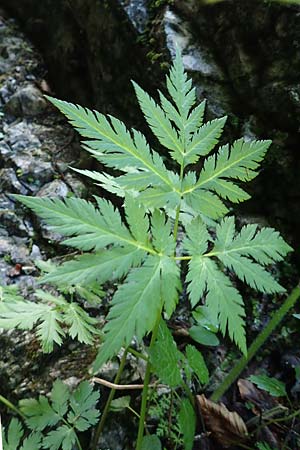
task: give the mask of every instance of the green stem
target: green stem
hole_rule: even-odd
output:
[[[128,347],[128,352],[132,354],[138,358],[142,359],[146,361],[148,361],[148,357],[140,352],[139,352],[134,349],[130,347]]]
[[[83,450],[76,432],[75,431],[74,429],[75,437],[78,448],[78,450]]]
[[[1,395],[0,396],[0,402],[1,402],[7,407],[18,414],[22,419],[25,419],[25,415],[15,406],[7,399]]]
[[[150,380],[151,370],[151,364],[149,359],[147,362],[145,377],[144,380],[144,385],[142,393],[142,401],[141,405],[139,425],[136,446],[136,450],[141,450],[142,442],[144,434],[145,421],[146,415],[147,406],[148,390]],[[157,338],[160,323],[161,319],[161,312],[159,312],[152,334],[149,350],[152,348]]]
[[[249,348],[247,356],[243,356],[232,369],[227,375],[223,381],[219,386],[213,393],[210,398],[211,401],[218,402],[222,396],[239,376],[249,362],[255,355],[268,338],[273,331],[281,321],[286,314],[294,305],[300,296],[300,287],[297,285],[286,299],[281,307],[276,311],[271,319],[267,325],[259,334],[253,342]]]
[[[178,229],[180,213],[181,205],[181,200],[178,206],[177,205],[175,220],[173,232],[174,240],[176,244],[177,239]],[[180,179],[181,183],[182,183],[184,171],[184,165],[182,162],[180,169]]]
[[[112,401],[114,397],[116,391],[115,389],[111,389],[110,393],[107,400],[99,423],[95,432],[92,445],[92,450],[97,450],[97,446],[99,438],[103,430],[110,407]],[[126,349],[121,359],[120,365],[118,371],[114,380],[114,384],[118,384],[122,374],[126,362],[126,358],[128,350]]]

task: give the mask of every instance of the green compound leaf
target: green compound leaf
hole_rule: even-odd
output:
[[[98,322],[97,319],[91,317],[76,303],[73,302],[68,304],[64,310],[64,321],[69,327],[68,333],[73,339],[77,338],[79,342],[87,344],[91,346],[94,340],[94,335],[97,334],[97,330],[95,327]]]
[[[20,400],[19,405],[21,411],[26,417],[25,421],[28,427],[35,431],[42,431],[48,426],[53,426],[57,424],[60,420],[60,416],[54,411],[50,405],[48,399],[44,396],[40,395],[38,400],[32,398],[28,399],[24,399]]]
[[[255,384],[261,389],[266,391],[271,395],[275,397],[281,397],[287,396],[286,388],[284,383],[280,381],[275,378],[269,377],[265,375],[253,375],[248,378],[251,382]]]
[[[195,132],[192,139],[187,147],[186,153],[184,157],[185,165],[191,164],[197,162],[200,155],[203,156],[207,155],[215,146],[217,144],[224,127],[227,117],[223,117],[206,123]]]
[[[150,351],[150,358],[153,370],[163,383],[167,384],[171,387],[178,387],[182,382],[180,370],[178,364],[182,358],[182,354],[178,350],[171,333],[163,320],[161,320],[157,339],[154,345]]]
[[[170,179],[169,172],[166,168],[161,157],[157,153],[150,150],[145,138],[141,133],[133,129],[131,134],[122,122],[111,116],[108,119],[103,115],[95,111],[91,111],[86,108],[59,100],[53,98],[47,97],[56,107],[62,111],[72,124],[83,137],[91,139],[85,142],[85,148],[104,164],[130,174],[134,171],[139,173],[141,182],[144,178],[143,186],[140,187],[144,189],[151,185],[160,185],[168,188],[172,187],[172,182]],[[122,177],[126,178],[126,174]]]
[[[24,438],[23,444],[20,449],[21,450],[33,450],[33,449],[37,450],[41,448],[42,440],[42,434],[40,433],[31,433],[25,440]],[[5,447],[4,450],[6,450]]]
[[[142,110],[150,127],[158,139],[180,166],[170,171],[166,166],[162,157],[150,148],[143,134],[133,129],[129,131],[120,120],[73,104],[54,99],[48,99],[64,113],[70,122],[84,138],[84,148],[105,166],[118,171],[116,175],[86,170],[76,170],[89,177],[109,192],[124,198],[124,208],[117,209],[110,201],[96,197],[92,203],[77,198],[55,199],[19,196],[14,196],[47,221],[53,230],[66,237],[64,244],[80,250],[94,253],[80,255],[45,275],[43,280],[65,288],[68,296],[81,286],[81,292],[98,283],[124,278],[124,283],[115,293],[105,327],[105,338],[95,363],[95,370],[119,351],[122,345],[128,345],[135,335],[139,341],[152,330],[159,314],[164,311],[169,318],[176,306],[181,288],[180,280],[186,268],[185,261],[180,271],[179,260],[189,260],[186,281],[190,300],[193,307],[199,302],[205,304],[215,328],[226,334],[246,353],[245,314],[242,298],[230,278],[235,276],[263,293],[283,292],[283,288],[272,278],[266,266],[281,260],[291,250],[277,232],[270,228],[259,229],[249,224],[236,234],[233,218],[227,218],[215,224],[229,212],[228,203],[245,201],[250,196],[239,186],[244,182],[252,180],[258,173],[259,166],[269,147],[270,141],[246,141],[240,138],[232,146],[224,145],[212,153],[221,135],[226,118],[218,118],[203,124],[205,103],[196,106],[196,91],[186,73],[178,50],[167,79],[167,96],[159,91],[159,100],[154,100],[135,83],[134,87]],[[60,344],[65,333],[89,344],[96,331],[94,321],[77,305],[61,300],[44,300],[41,305],[21,304],[18,300],[0,307],[0,325],[30,329],[36,325],[45,350],[50,351],[55,343]],[[193,163],[198,163],[197,170],[188,170]],[[205,325],[202,334],[210,331]]]
[[[198,292],[198,301],[207,290],[206,301],[206,305],[213,321],[219,323],[221,333],[225,336],[227,328],[230,337],[238,346],[245,355],[246,353],[246,344],[244,324],[244,319],[245,313],[242,298],[237,290],[233,286],[229,278],[224,275],[213,260],[204,256],[198,256],[192,258],[189,264],[189,271],[187,277],[187,281],[194,280],[192,287],[193,292]],[[196,299],[196,294],[193,295],[193,306]]]
[[[70,285],[74,285],[81,284],[85,286],[94,282],[103,283],[109,280],[120,278],[127,274],[131,267],[139,266],[145,256],[145,251],[138,249],[134,249],[131,247],[121,247],[111,249],[102,253],[92,254],[84,254],[77,257],[74,260],[63,263],[61,266],[57,266],[54,271],[42,277],[42,282],[55,284],[60,286],[65,284]]]
[[[123,345],[128,346],[135,334],[140,341],[145,333],[152,330],[158,314],[162,307],[161,288],[161,263],[160,258],[156,257],[148,256],[142,267],[133,269],[129,274],[124,284],[120,286],[118,290],[113,297],[112,304],[108,317],[108,321],[104,328],[105,335],[105,339],[104,343],[101,347],[94,365],[94,370],[97,371],[104,363],[118,352]]]
[[[237,276],[248,284],[253,288],[262,292],[270,293],[283,292],[284,290],[260,264],[264,264],[274,262],[283,258],[291,249],[278,234],[271,228],[264,228],[256,235],[257,226],[247,226],[243,228],[239,234],[235,237],[235,226],[233,217],[227,217],[220,222],[216,229],[216,238],[215,245],[212,252],[225,266],[234,271]],[[249,256],[256,260],[255,263]]]
[[[54,343],[61,345],[64,333],[60,325],[62,319],[60,314],[56,309],[56,305],[52,306],[48,304],[37,304],[33,302],[23,300],[20,296],[11,301],[7,298],[2,302],[0,304],[0,327],[5,329],[16,328],[26,330],[30,330],[37,324],[37,337],[41,340],[43,351],[47,353],[53,350]],[[56,298],[51,295],[51,299]]]
[[[64,241],[64,244],[83,250],[102,249],[108,245],[125,246],[130,246],[137,248],[142,248],[144,244],[137,241],[131,234],[127,227],[122,223],[119,211],[109,202],[102,199],[96,198],[98,209],[92,204],[82,199],[71,198],[67,198],[63,200],[21,196],[17,196],[18,200],[23,203],[34,211],[50,225],[53,230],[63,235],[70,236],[76,235]],[[144,249],[152,251],[151,247]]]
[[[49,432],[43,440],[43,448],[47,448],[51,450],[60,450],[58,449],[67,450],[72,450],[76,442],[76,435],[73,429],[68,427],[67,425],[63,425],[54,430]]]
[[[162,448],[160,440],[157,435],[146,435],[148,436],[144,436],[143,439],[142,443],[141,450],[162,450]]]
[[[23,436],[24,432],[21,424],[19,420],[15,418],[13,418],[10,422],[6,435],[6,437],[3,432],[3,450],[17,450]],[[1,430],[0,430],[1,433],[3,431]]]
[[[212,332],[200,325],[193,325],[189,330],[189,334],[192,339],[196,342],[202,345],[209,346],[215,346],[219,345],[219,340],[217,336]]]
[[[53,385],[53,387],[51,393],[52,407],[55,412],[60,416],[63,417],[66,413],[68,409],[68,403],[70,398],[70,394],[68,386],[60,380],[56,380]]]
[[[204,385],[208,382],[209,378],[209,373],[203,357],[201,353],[193,346],[189,344],[186,348],[186,357],[189,365],[197,377],[200,383]]]
[[[70,404],[71,410],[67,416],[68,422],[74,426],[77,430],[82,431],[86,430],[97,423],[99,416],[100,412],[96,409],[96,405],[98,401],[100,396],[99,392],[93,391],[93,387],[86,381],[82,381],[79,385],[70,398]]]
[[[111,401],[110,407],[110,411],[113,412],[118,412],[123,410],[129,407],[130,405],[131,397],[129,396],[124,396],[120,397]]]
[[[194,439],[196,427],[196,418],[194,410],[191,404],[188,399],[184,399],[181,404],[181,407],[179,413],[179,423],[180,429],[183,435],[184,447],[185,450],[192,450],[193,446]]]

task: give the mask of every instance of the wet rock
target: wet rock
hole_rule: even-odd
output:
[[[23,218],[19,217],[14,211],[10,210],[0,210],[0,222],[1,226],[6,228],[9,231],[10,235],[20,236],[21,237],[25,237],[33,234],[33,232],[31,228],[24,222]]]
[[[148,0],[119,0],[119,2],[123,7],[133,25],[139,33],[145,32],[147,24],[149,19]]]
[[[0,144],[0,155],[2,160],[4,160],[6,159],[8,155],[10,155],[12,151],[8,144],[5,142],[1,141]]]
[[[86,196],[87,189],[85,184],[79,179],[72,174],[67,172],[64,178],[72,193],[77,197],[82,197]]]
[[[41,143],[38,137],[36,136],[34,124],[31,123],[25,120],[20,122],[20,120],[10,124],[5,124],[3,128],[6,139],[6,143],[10,146],[11,152],[15,153],[26,150],[27,152],[35,150],[41,147]]]
[[[44,113],[47,109],[48,105],[41,92],[41,91],[32,85],[28,85],[19,89],[16,93],[12,95],[8,101],[5,106],[5,110],[9,113],[17,117],[30,116],[37,116]]]
[[[8,262],[7,262],[2,258],[0,258],[0,285],[3,286],[7,284],[8,279],[7,274],[11,266],[10,266]],[[1,363],[0,365],[1,367]],[[0,372],[1,374],[1,370]],[[0,240],[1,241],[1,238]],[[0,244],[1,246],[1,243]]]
[[[5,169],[0,169],[0,191],[8,193],[15,193],[25,195],[28,193],[28,189],[20,182],[16,175],[15,169],[11,168],[3,168]],[[0,209],[1,207],[1,201],[0,203]]]
[[[119,363],[116,361],[113,360],[108,362],[102,366],[100,371],[99,374],[100,377],[108,381],[113,381],[118,371],[119,367]]]
[[[102,434],[99,440],[99,448],[101,449],[118,450],[122,450],[126,449],[126,442],[125,444],[126,434],[125,430],[120,423],[114,420],[111,420],[105,430]]]
[[[32,261],[34,261],[42,259],[42,257],[40,249],[36,244],[33,244],[32,247],[31,251],[29,256]]]
[[[33,192],[43,185],[48,182],[52,179],[54,174],[53,169],[51,162],[44,161],[40,159],[36,158],[29,159],[27,152],[22,152],[14,157],[14,164],[16,168],[18,175],[20,179],[26,186],[30,187],[31,191]]]
[[[58,197],[63,198],[67,196],[70,191],[69,187],[62,180],[56,179],[49,183],[46,183],[36,194],[37,196],[42,197]]]
[[[206,77],[221,81],[225,79],[223,72],[214,59],[210,50],[194,36],[191,27],[191,23],[182,19],[173,11],[169,8],[167,8],[164,18],[164,26],[166,37],[166,44],[172,56],[174,57],[176,53],[176,45],[180,50],[183,57],[183,62],[186,70],[193,72],[197,72],[204,77]]]

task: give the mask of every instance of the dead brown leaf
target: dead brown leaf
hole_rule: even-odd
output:
[[[239,379],[237,383],[240,395],[243,400],[251,402],[255,406],[252,410],[254,414],[258,415],[262,412],[274,408],[279,403],[269,394],[261,390],[257,389],[255,385],[250,381],[246,379]]]
[[[197,404],[200,412],[208,429],[212,432],[212,436],[221,444],[225,447],[228,447],[235,443],[245,440],[248,434],[247,428],[242,418],[235,412],[230,412],[223,403],[218,404],[209,400],[203,395],[198,395],[196,398]]]

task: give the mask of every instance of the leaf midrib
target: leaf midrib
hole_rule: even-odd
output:
[[[100,126],[99,127],[94,125],[93,123],[86,119],[83,119],[81,115],[76,113],[74,113],[71,109],[71,114],[73,114],[78,117],[81,121],[86,122],[90,127],[115,144],[124,149],[138,160],[142,161],[142,162],[150,171],[154,173],[168,185],[173,186],[171,182],[160,173],[159,171],[155,170],[155,166],[152,166],[140,157],[128,147],[121,142],[121,146],[118,141],[107,135],[101,130]],[[96,123],[100,125],[99,122]],[[116,134],[115,130],[114,133]],[[77,108],[76,111],[77,113]]]
[[[191,192],[208,183],[214,179],[217,178],[221,177],[221,174],[226,171],[232,168],[233,166],[238,165],[244,160],[258,151],[257,147],[252,153],[248,153],[237,160],[234,160],[233,162],[222,168],[218,171],[214,171],[212,175],[208,178],[202,181],[198,181],[194,186],[182,192],[181,194],[184,195]]]
[[[151,248],[146,246],[139,242],[134,240],[127,239],[116,234],[108,231],[106,228],[102,228],[98,225],[88,223],[81,221],[80,221],[73,216],[72,218],[76,220],[82,224],[85,224],[94,229],[103,232],[103,234],[114,237],[118,240],[122,242],[126,242],[128,244],[145,251],[151,254],[155,255],[159,254],[156,251]],[[43,209],[53,212],[57,215],[58,213],[56,209],[52,209],[47,206],[48,205],[44,206],[43,205]],[[67,218],[70,219],[70,216],[66,214],[59,212],[59,215]],[[76,235],[76,233],[73,234],[76,236],[80,236],[81,235]],[[53,225],[51,226],[58,227],[57,225]]]

